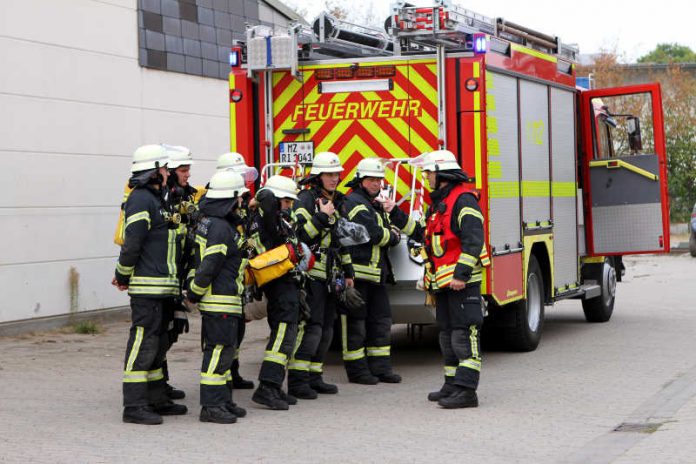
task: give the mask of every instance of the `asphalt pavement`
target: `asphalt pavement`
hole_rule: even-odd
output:
[[[198,383],[200,364],[200,318],[192,316],[192,328],[168,355],[173,384],[187,392],[188,415],[166,418],[161,426],[141,426],[121,423],[121,370],[129,322],[110,322],[99,335],[82,335],[59,331],[0,338],[0,462],[109,462],[280,462],[383,463],[387,462],[586,463],[696,463],[696,258],[680,255],[626,258],[627,276],[618,286],[614,317],[606,324],[587,324],[578,301],[564,301],[547,310],[545,330],[539,349],[532,353],[484,352],[478,409],[444,410],[425,400],[428,392],[441,386],[442,368],[434,328],[427,328],[413,341],[403,326],[394,326],[393,361],[404,382],[397,385],[358,386],[348,383],[338,353],[332,353],[326,367],[325,379],[338,384],[340,393],[300,402],[288,411],[271,411],[250,402],[252,390],[236,391],[235,401],[248,410],[248,416],[231,425],[202,424],[198,420]],[[243,376],[256,379],[268,333],[265,321],[250,322],[241,355]]]

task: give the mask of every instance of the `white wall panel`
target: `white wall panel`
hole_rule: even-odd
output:
[[[0,35],[44,43],[48,46],[59,46],[99,52],[137,59],[138,49],[136,0],[129,1],[130,9],[110,3],[82,0],[1,0],[2,12],[0,16]]]
[[[49,153],[90,154],[129,156],[142,139],[142,132],[140,120],[141,109],[79,102],[56,100],[39,97],[31,97],[0,94],[0,108],[2,108],[2,124],[0,124],[0,150],[44,152]]]
[[[131,153],[140,144],[164,142],[190,146],[197,160],[191,180],[194,185],[205,184],[214,171],[214,159],[229,148],[228,91],[226,81],[147,69],[138,66],[137,0],[1,0],[0,5],[0,61],[4,66],[0,78],[0,159],[4,165],[6,194],[0,197],[0,287],[0,322],[64,314],[70,311],[69,268],[74,267],[80,273],[78,311],[127,305],[127,296],[110,285],[118,249],[112,241],[122,191],[129,174]]]
[[[114,156],[84,155],[60,155],[52,153],[16,152],[9,151],[1,154],[3,163],[7,166],[12,166],[12,175],[2,178],[5,191],[11,193],[0,196],[0,208],[22,207],[108,206],[115,206],[119,204],[131,163],[129,156],[118,157]]]
[[[110,258],[89,260],[78,260],[21,265],[0,266],[0,279],[3,299],[0,305],[0,323],[10,321],[66,314],[70,312],[70,268],[74,267],[79,274],[77,309],[83,311],[128,305],[127,293],[117,291],[110,283],[113,274],[114,260]]]
[[[8,93],[87,102],[100,103],[122,106],[140,107],[141,99],[139,89],[141,80],[137,58],[133,57],[125,58],[77,49],[51,46],[39,43],[4,37],[0,37],[0,63],[3,63],[3,71],[0,75],[0,88],[3,93]]]
[[[112,241],[118,214],[118,207],[107,208],[0,208],[0,219],[3,225],[0,243],[0,265],[42,262],[90,258],[112,257],[118,255],[118,248]]]

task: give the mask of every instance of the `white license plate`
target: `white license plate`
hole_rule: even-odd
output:
[[[280,163],[294,163],[298,162],[302,164],[310,164],[313,162],[314,146],[313,141],[307,142],[282,142],[279,144],[280,154]]]

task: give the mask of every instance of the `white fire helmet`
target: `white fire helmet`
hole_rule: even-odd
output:
[[[297,185],[294,180],[288,177],[280,175],[274,175],[269,177],[263,187],[263,188],[271,191],[277,199],[281,199],[285,198],[297,200]]]
[[[166,149],[160,145],[156,144],[149,144],[138,147],[134,152],[133,155],[131,170],[132,173],[153,169],[156,169],[168,165],[169,158]]]
[[[231,170],[216,172],[211,178],[206,195],[207,198],[216,199],[222,199],[238,197],[249,191],[245,186],[245,182],[241,175]]]

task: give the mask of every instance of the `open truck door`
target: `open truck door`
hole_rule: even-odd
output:
[[[585,192],[587,251],[590,256],[667,252],[669,248],[669,211],[666,156],[661,94],[659,83],[585,91],[581,95],[582,132],[584,152],[580,166]]]

